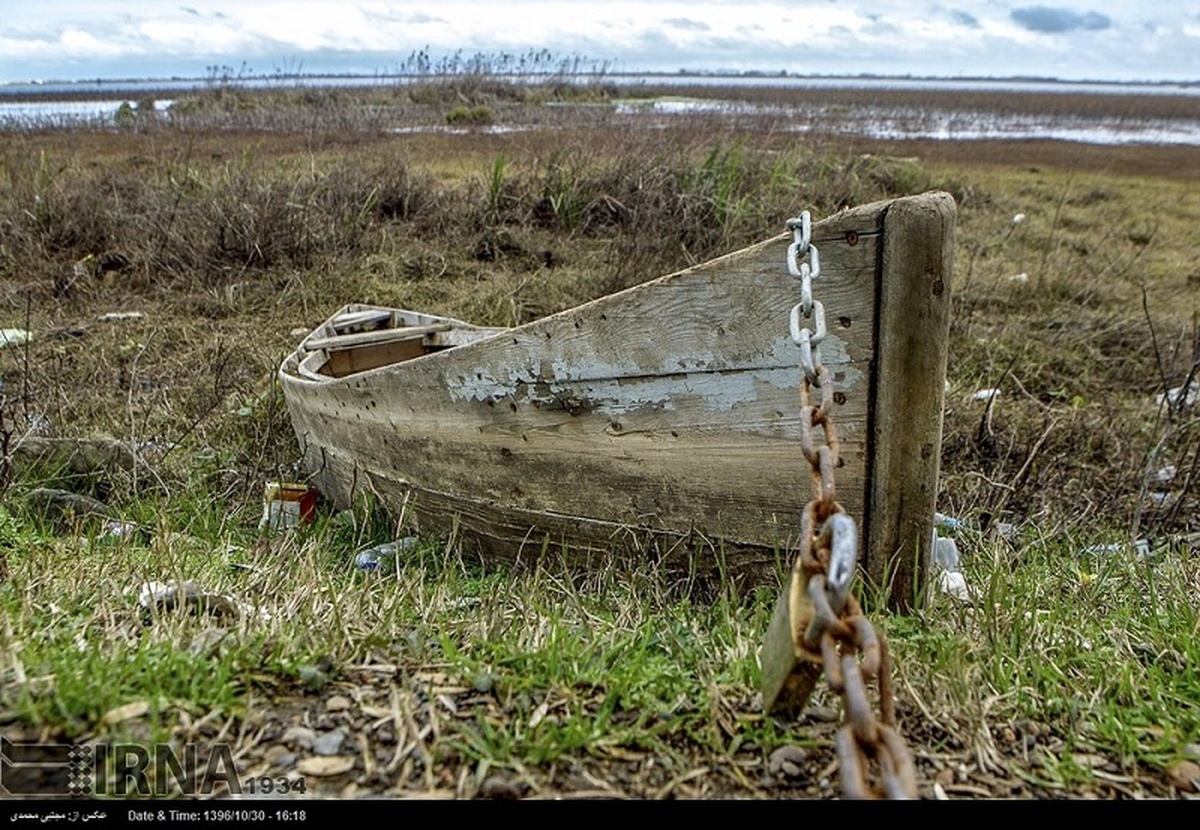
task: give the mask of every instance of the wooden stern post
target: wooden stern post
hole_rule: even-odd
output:
[[[865,573],[876,586],[886,586],[891,609],[905,611],[916,605],[927,583],[934,530],[933,522],[939,479],[956,207],[951,195],[938,192],[893,202],[884,214],[881,259],[878,273],[875,364],[869,422],[870,444],[866,474],[865,514],[862,518]]]
[[[861,540],[860,567],[874,587],[885,589],[889,608],[905,612],[917,605],[927,587],[940,463],[956,204],[948,194],[937,192],[889,202],[879,222],[880,238],[873,296],[860,299],[873,312],[874,330],[862,491]],[[800,713],[823,671],[821,655],[802,643],[815,611],[807,593],[807,578],[797,562],[786,578],[759,653],[764,710],[787,716]]]

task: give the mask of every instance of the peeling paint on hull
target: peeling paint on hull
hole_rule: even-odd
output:
[[[412,520],[421,532],[454,533],[485,552],[511,557],[547,545],[579,555],[612,550],[618,536],[648,555],[660,556],[701,543],[712,561],[735,549],[742,565],[771,573],[796,543],[797,518],[810,493],[810,471],[800,449],[799,350],[789,336],[789,316],[799,288],[786,269],[787,233],[741,251],[515,328],[482,330],[461,321],[400,310],[347,306],[307,339],[326,348],[296,351],[280,368],[283,389],[308,471],[324,494],[346,505],[358,493],[374,493]],[[884,220],[891,202],[843,212],[814,226],[814,241],[821,249],[822,275],[813,287],[831,322],[821,357],[834,376],[842,465],[837,474],[839,502],[860,516],[868,501],[872,419]],[[337,334],[335,319],[389,313],[398,332]],[[936,401],[918,389],[904,405],[925,422],[940,415],[940,379]],[[402,359],[374,359],[361,343],[376,337]],[[339,338],[358,349],[360,355],[337,354]],[[942,197],[933,206],[946,213]]]

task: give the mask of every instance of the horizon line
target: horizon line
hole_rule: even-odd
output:
[[[231,67],[223,66],[228,71],[221,74],[151,76],[50,78],[0,81],[0,87],[27,85],[113,85],[125,83],[186,82],[232,83],[259,80],[299,80],[329,78],[354,79],[436,79],[474,76],[504,78],[552,78],[565,75],[570,78],[594,79],[608,77],[647,77],[770,78],[844,80],[982,81],[1028,83],[1092,84],[1111,86],[1133,85],[1186,86],[1200,85],[1200,77],[1187,80],[1154,79],[1150,78],[1124,79],[1069,78],[1049,75],[1020,75],[881,73],[823,73],[776,70],[701,69],[682,67],[676,70],[644,70],[580,69],[567,73],[560,71],[438,71],[418,72],[384,71],[342,71],[256,72],[252,70],[234,73]]]

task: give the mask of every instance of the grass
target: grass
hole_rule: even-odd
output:
[[[867,585],[858,585],[870,618],[891,644],[901,729],[915,753],[922,797],[966,797],[1180,797],[1172,772],[1200,743],[1195,707],[1200,560],[1193,551],[1200,445],[1193,409],[1154,401],[1196,371],[1199,206],[1191,180],[1159,172],[1179,150],[1071,148],[1053,144],[955,146],[820,141],[708,118],[650,132],[575,125],[507,134],[380,135],[369,130],[212,131],[196,126],[155,131],[0,134],[0,323],[35,333],[28,347],[0,349],[3,512],[0,521],[0,730],[14,739],[188,741],[231,744],[244,773],[298,777],[312,753],[288,730],[345,731],[349,773],[306,776],[310,795],[576,796],[834,798],[839,700],[822,683],[799,720],[765,716],[757,702],[758,650],[776,596],[690,582],[617,557],[583,573],[546,560],[511,571],[469,559],[452,541],[424,538],[394,574],[365,574],[351,566],[356,551],[407,532],[402,519],[361,505],[278,537],[257,532],[263,481],[295,475],[295,447],[273,372],[298,335],[347,300],[421,308],[486,324],[521,323],[776,234],[801,207],[820,218],[845,205],[940,187],[956,196],[959,213],[939,509],[964,520],[957,534],[967,581],[980,597],[967,607],[936,591],[913,615],[889,615]],[[152,474],[104,468],[83,475],[21,458],[16,445],[35,431],[66,437],[105,433],[145,449]],[[39,515],[24,498],[37,486],[63,487],[99,497],[144,531],[122,539]],[[193,580],[205,591],[250,605],[243,615],[144,611],[137,598],[145,581]],[[1153,541],[1151,559],[1083,551],[1137,536]],[[794,772],[781,771],[772,754],[785,745],[803,748]],[[1164,504],[1149,500],[1165,467],[1176,468]],[[140,319],[98,320],[110,311],[141,311]],[[1002,390],[990,406],[973,395],[985,386]]]
[[[406,696],[414,735],[426,734],[410,779],[368,781],[371,785],[452,788],[466,769],[476,784],[505,770],[534,789],[579,788],[589,775],[633,796],[656,794],[682,773],[707,768],[702,787],[680,795],[832,796],[830,781],[775,782],[764,768],[766,756],[785,744],[807,745],[822,767],[830,755],[830,733],[763,715],[756,708],[757,652],[774,599],[767,591],[698,603],[686,588],[645,567],[609,566],[584,574],[548,565],[515,573],[484,568],[435,540],[426,540],[394,574],[368,574],[350,567],[356,549],[382,538],[348,513],[324,518],[305,533],[263,539],[245,531],[246,521],[209,518],[209,528],[197,527],[204,505],[174,499],[149,543],[79,541],[6,516],[9,576],[3,591],[6,719],[76,739],[178,741],[199,721],[250,723],[236,747],[251,760],[264,751],[250,737],[263,722],[288,721],[288,707],[317,709],[334,693],[352,696],[363,709],[387,707],[391,696]],[[1017,565],[998,544],[964,538],[968,579],[983,596],[973,608],[936,594],[918,616],[870,615],[891,642],[903,726],[930,779],[946,758],[961,757],[982,775],[1026,777],[1038,791],[1064,793],[1095,788],[1096,755],[1122,780],[1152,778],[1177,761],[1198,732],[1194,595],[1200,575],[1194,558],[1172,557],[1144,564],[1115,557],[1090,562],[1051,540],[1027,545]],[[188,578],[254,607],[236,621],[186,613],[144,613],[136,598],[143,581]],[[133,721],[106,723],[106,714],[142,702],[148,711]],[[813,706],[836,712],[835,697],[819,685]],[[546,782],[546,769],[563,768],[558,782]]]

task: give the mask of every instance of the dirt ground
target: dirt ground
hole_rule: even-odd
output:
[[[433,664],[417,674],[384,663],[347,668],[320,691],[280,688],[274,696],[247,707],[246,717],[204,719],[181,728],[177,737],[188,742],[231,742],[243,777],[274,782],[271,793],[214,793],[214,797],[325,799],[387,798],[404,799],[578,800],[595,799],[767,800],[838,799],[840,792],[833,738],[841,723],[834,708],[815,707],[797,725],[805,744],[769,754],[747,744],[727,757],[686,757],[695,750],[683,746],[675,758],[662,758],[618,748],[601,749],[568,762],[523,769],[488,769],[462,752],[436,757],[430,747],[452,745],[457,724],[506,717],[493,694]],[[900,699],[898,716],[915,759],[919,798],[929,800],[1195,800],[1200,797],[1158,771],[1127,768],[1117,759],[1095,756],[1075,759],[1093,770],[1091,783],[1067,791],[1039,775],[1042,754],[1061,750],[1051,732],[1035,723],[979,725],[973,746],[962,745]],[[986,153],[980,142],[853,140],[856,150],[916,157],[928,165],[974,163],[1039,166],[1192,179],[1200,178],[1197,149],[1188,147],[1126,148],[1047,141],[987,142]],[[739,719],[762,717],[752,699],[725,701],[726,709],[711,715],[731,736]],[[56,736],[8,724],[4,735],[14,741],[54,741]],[[293,791],[302,779],[304,792]]]

